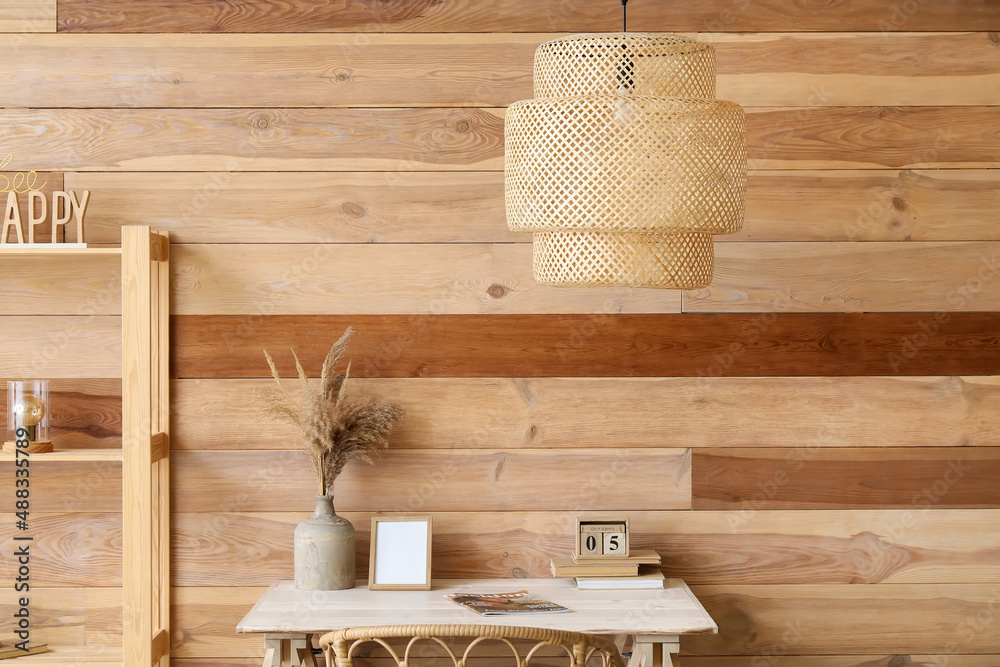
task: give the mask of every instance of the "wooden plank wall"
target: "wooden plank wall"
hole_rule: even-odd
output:
[[[0,6],[0,153],[16,156],[8,170],[39,170],[68,189],[91,189],[90,240],[115,243],[122,223],[169,230],[173,240],[173,652],[179,666],[259,665],[263,642],[235,634],[234,625],[273,580],[292,576],[292,528],[310,510],[310,477],[291,431],[259,419],[248,390],[265,382],[264,346],[290,375],[292,346],[315,374],[321,355],[349,323],[359,330],[352,348],[354,392],[399,401],[409,414],[378,467],[352,467],[337,488],[337,505],[359,528],[359,566],[367,562],[367,518],[377,511],[431,512],[435,519],[434,576],[546,576],[548,557],[569,552],[572,517],[601,510],[629,512],[637,544],[661,550],[667,572],[687,578],[721,626],[720,635],[682,641],[683,665],[724,666],[996,665],[1000,659],[1000,491],[1000,279],[1000,37],[1000,4],[986,0],[801,2],[790,0],[634,0],[629,6],[632,30],[696,32],[718,48],[719,94],[747,107],[751,164],[746,229],[720,240],[715,284],[689,293],[618,289],[559,290],[537,286],[530,277],[528,239],[505,229],[502,192],[504,106],[530,94],[534,46],[562,32],[617,30],[620,7],[615,0],[412,0],[380,3],[249,0],[17,0]],[[0,375],[56,377],[56,433],[62,446],[84,448],[120,433],[119,296],[115,262],[44,264],[10,260],[0,275]],[[40,640],[95,647],[114,642],[120,627],[121,492],[117,465],[51,463],[36,467],[36,626]],[[5,527],[11,524],[12,498],[0,495]]]

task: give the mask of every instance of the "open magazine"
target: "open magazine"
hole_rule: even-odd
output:
[[[483,616],[500,616],[530,613],[563,613],[571,610],[553,602],[539,598],[524,590],[509,593],[471,593],[446,595],[447,598]]]

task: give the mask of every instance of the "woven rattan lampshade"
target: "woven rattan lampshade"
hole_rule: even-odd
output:
[[[714,260],[711,235],[738,232],[743,222],[746,173],[746,147],[743,109],[734,103],[715,100],[714,48],[701,42],[674,35],[624,33],[569,36],[540,45],[535,56],[535,98],[510,105],[505,122],[505,170],[507,221],[512,230],[533,232],[535,279],[544,284],[574,286],[620,285],[688,289],[710,284]]]

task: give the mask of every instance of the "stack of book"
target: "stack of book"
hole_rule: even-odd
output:
[[[629,557],[590,559],[574,557],[552,558],[550,565],[553,577],[574,577],[578,589],[601,590],[628,589],[660,589],[664,587],[665,578],[658,566],[661,562],[660,554],[653,550],[633,550]]]

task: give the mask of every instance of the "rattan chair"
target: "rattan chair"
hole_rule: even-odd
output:
[[[414,651],[419,642],[425,641],[440,645],[456,667],[465,667],[476,646],[487,640],[499,640],[511,650],[515,667],[527,667],[543,647],[554,647],[559,654],[555,659],[548,651],[544,658],[551,664],[564,657],[569,659],[569,667],[583,667],[593,660],[592,667],[624,667],[619,651],[610,639],[598,635],[536,628],[481,625],[411,625],[349,628],[328,633],[320,638],[320,645],[325,653],[328,667],[352,667],[358,650],[370,642],[384,647],[399,667],[418,667],[410,664],[410,660],[418,658]],[[460,657],[447,643],[448,638],[472,638]],[[400,654],[386,639],[408,639]],[[516,644],[514,640],[528,640]]]

